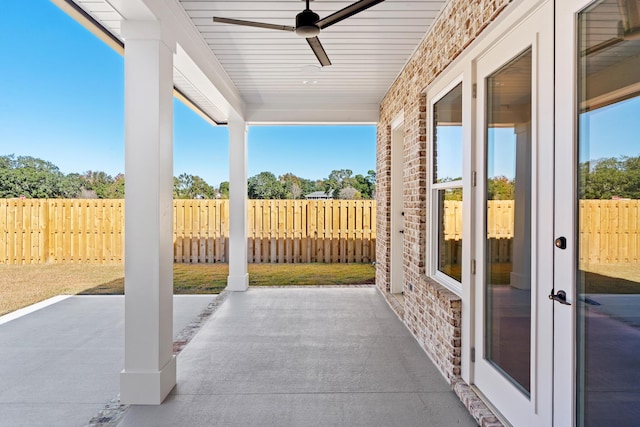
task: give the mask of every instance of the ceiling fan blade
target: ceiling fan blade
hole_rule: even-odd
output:
[[[316,22],[316,24],[321,30],[329,26],[339,22],[347,18],[363,11],[385,0],[360,0]]]
[[[313,51],[318,60],[323,67],[331,65],[331,61],[329,59],[318,37],[305,38]]]
[[[278,30],[288,31],[292,32],[295,31],[295,27],[290,26],[270,24],[257,22],[253,21],[249,21],[233,19],[217,17],[213,17],[213,21],[219,23],[231,24],[245,26],[262,28]]]

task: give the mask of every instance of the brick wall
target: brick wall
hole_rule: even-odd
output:
[[[403,309],[398,309],[396,304],[391,304],[444,376],[450,383],[480,425],[500,425],[497,419],[460,377],[461,355],[461,298],[425,276],[426,243],[431,237],[426,227],[427,211],[427,179],[426,172],[428,159],[426,129],[427,117],[426,100],[422,92],[504,9],[512,0],[450,0],[420,45],[382,101],[377,132],[377,260],[376,283],[384,295],[390,300],[390,226],[391,122],[402,113],[404,117],[403,204],[405,214],[404,241],[405,295]]]

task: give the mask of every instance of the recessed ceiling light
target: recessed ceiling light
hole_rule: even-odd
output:
[[[306,85],[311,85],[316,84],[319,82],[316,80],[303,80],[302,83]]]
[[[301,66],[300,70],[305,74],[310,75],[315,74],[321,71],[322,67],[314,65],[308,64],[306,65]]]

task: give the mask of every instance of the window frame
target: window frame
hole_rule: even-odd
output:
[[[468,126],[464,112],[465,92],[468,86],[462,73],[452,78],[431,96],[427,90],[427,118],[426,122],[427,132],[427,154],[428,158],[427,165],[427,226],[426,271],[426,275],[446,287],[457,295],[462,296],[463,288],[464,274],[461,274],[461,282],[438,270],[439,246],[439,240],[438,236],[439,230],[439,211],[438,194],[440,190],[455,189],[461,189],[463,196],[463,211],[469,208],[465,202],[467,194],[465,190],[464,163],[462,157],[460,160],[461,168],[463,175],[458,180],[440,183],[434,183],[434,146],[433,139],[435,131],[433,116],[434,105],[441,100],[460,84],[463,96],[462,94],[462,146],[464,152],[465,144],[465,126]],[[463,219],[463,233],[462,242],[469,235]]]

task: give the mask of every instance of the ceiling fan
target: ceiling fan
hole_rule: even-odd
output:
[[[279,30],[293,32],[300,36],[305,38],[320,63],[324,67],[332,64],[331,63],[317,35],[324,29],[384,1],[385,0],[360,0],[322,19],[309,8],[309,0],[306,0],[306,8],[296,16],[296,26],[275,25],[266,23],[217,17],[213,17],[213,22]]]

